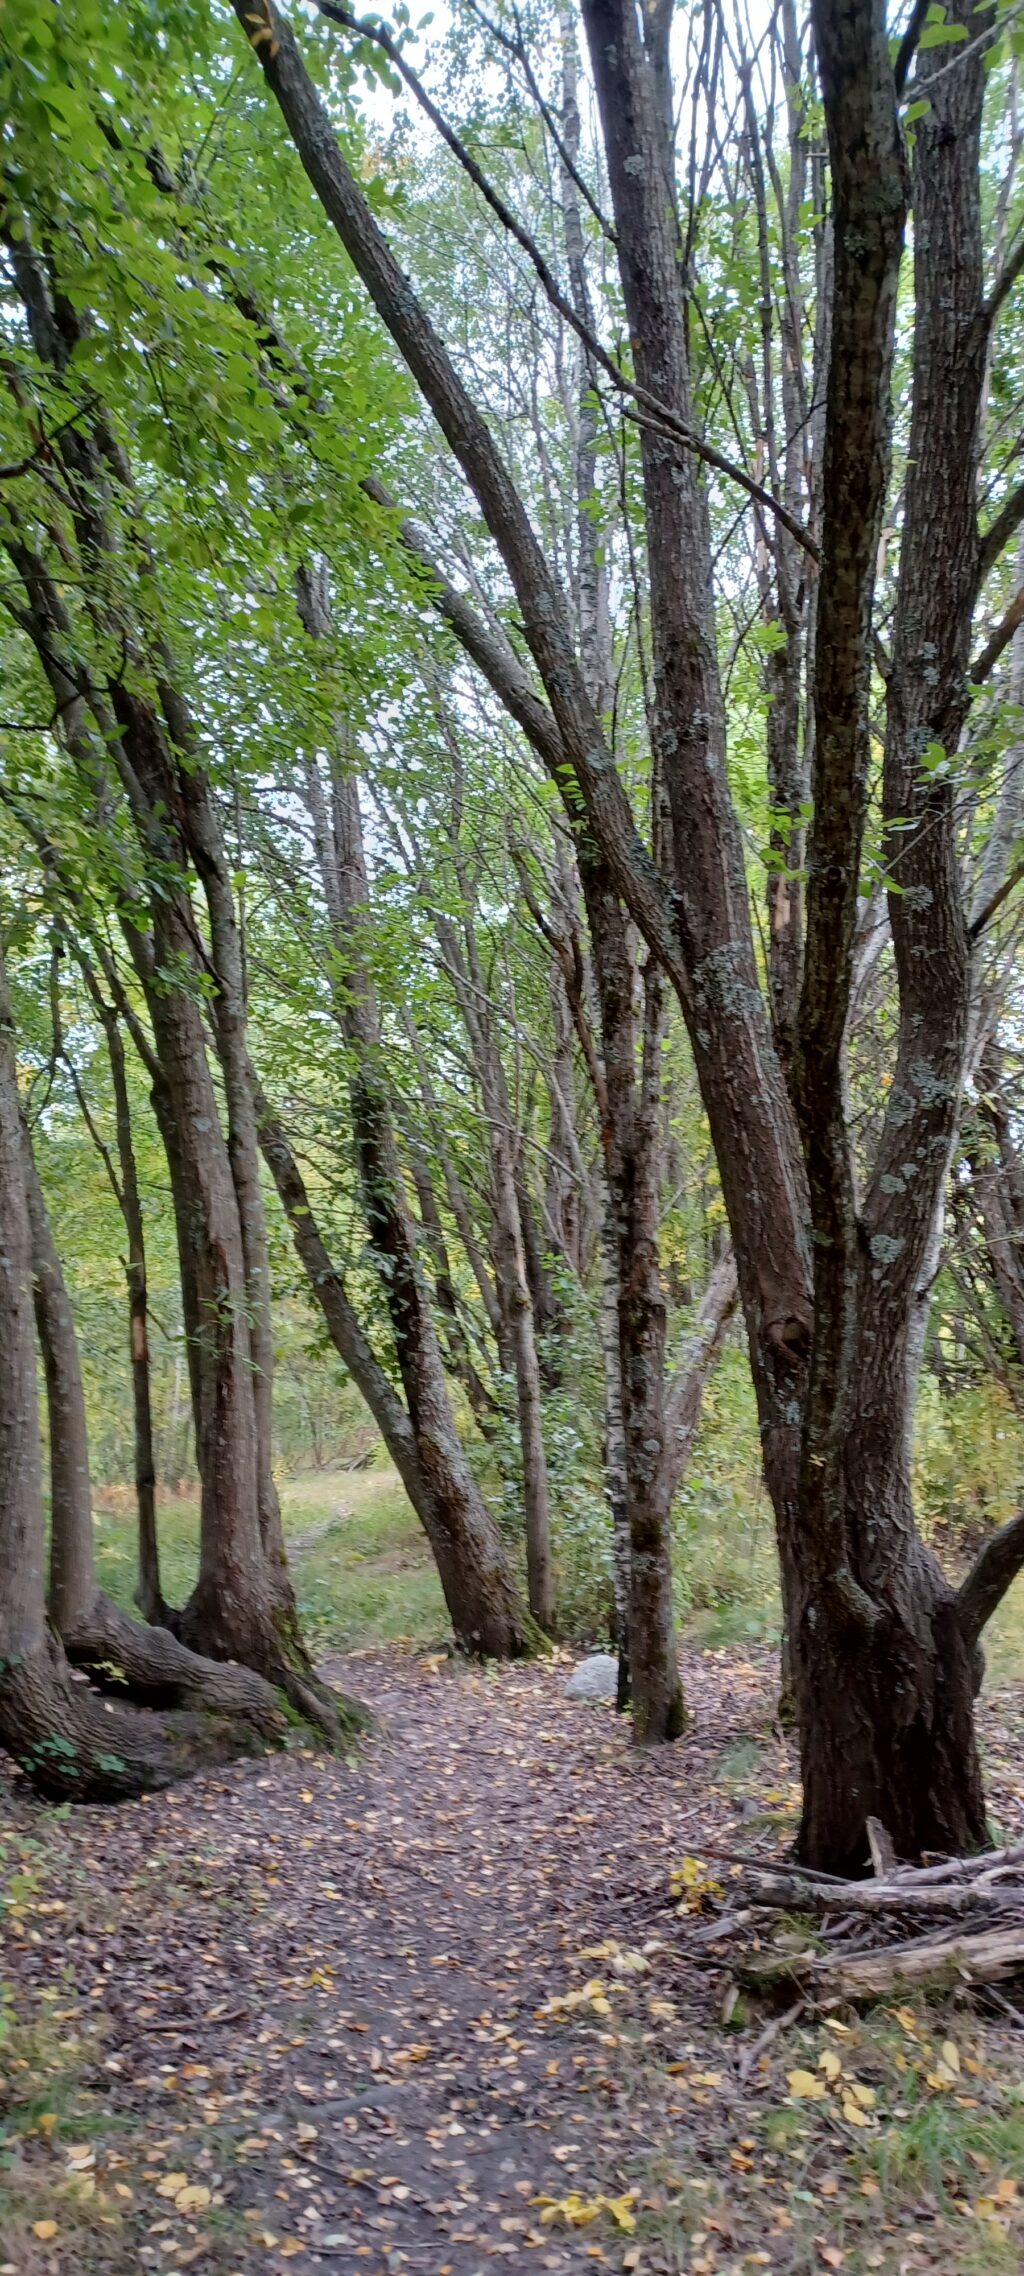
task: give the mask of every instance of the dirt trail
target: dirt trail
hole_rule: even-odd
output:
[[[638,1758],[614,1715],[563,1700],[564,1667],[530,1667],[491,1677],[394,1655],[353,1655],[330,1671],[373,1705],[383,1729],[357,1762],[299,1754],[241,1766],[123,1810],[73,1813],[48,1835],[56,1851],[23,1915],[14,1975],[22,1997],[49,1995],[55,2016],[101,2015],[103,2039],[87,2076],[101,2201],[117,2216],[69,2214],[67,2126],[28,2140],[22,2154],[41,2206],[52,2166],[58,2233],[7,2266],[33,2271],[194,2269],[217,2276],[322,2268],[415,2276],[479,2276],[491,2268],[693,2270],[953,2267],[947,2241],[918,2233],[909,2258],[826,2260],[839,2211],[859,2253],[878,2210],[836,2207],[828,2147],[778,2153],[749,2130],[780,2097],[770,2076],[741,2085],[736,2045],[718,2027],[721,1984],[714,1966],[679,1968],[666,1899],[669,1868],[710,1840],[747,1844],[743,1791],[782,1811],[792,1799],[791,1762],[773,1725],[771,1668],[705,1656],[688,1670],[697,1733],[681,1747]],[[580,2228],[540,2200],[591,2208],[605,2201]],[[599,1988],[572,2008],[537,2014],[588,1983]]]

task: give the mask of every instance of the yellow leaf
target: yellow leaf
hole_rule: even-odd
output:
[[[895,2020],[899,2022],[904,2031],[913,2036],[917,2036],[917,2021],[912,2011],[905,2007],[901,2007],[894,2011]]]
[[[847,2037],[852,2036],[852,2027],[833,2016],[825,2016],[824,2021],[824,2026],[839,2036]]]
[[[876,2094],[874,2089],[858,2081],[850,2081],[848,2090],[849,2094],[864,2108],[871,2108],[876,2100]]]
[[[44,2219],[33,2224],[33,2233],[41,2241],[48,2241],[55,2237],[58,2231],[58,2223],[52,2219]]]
[[[954,2042],[948,2040],[943,2043],[941,2050],[942,2063],[957,2077],[961,2069],[959,2052]]]
[[[210,2202],[210,2189],[201,2185],[188,2185],[179,2192],[174,2201],[176,2210],[182,2214],[204,2209]]]
[[[825,2050],[819,2058],[819,2068],[830,2082],[837,2080],[841,2075],[842,2065],[837,2055],[832,2050]]]
[[[304,1804],[311,1804],[314,1800],[314,1795],[312,1791],[308,1790],[304,1790],[301,1794],[301,1799]]]
[[[304,2121],[297,2124],[297,2137],[300,2142],[307,2143],[318,2138],[318,2129],[310,2123]]]
[[[1000,2202],[1006,2204],[1011,2203],[1016,2199],[1018,2192],[1018,2184],[1016,2179],[1009,2177],[1005,2177],[998,2182],[995,2195]]]
[[[177,2198],[179,2192],[188,2185],[188,2174],[183,2172],[167,2174],[157,2185],[156,2194],[164,2198]]]
[[[628,2193],[618,2198],[605,2200],[605,2205],[619,2228],[628,2232],[634,2232],[636,2228],[636,2218],[632,2208],[633,2200]]]
[[[832,2246],[820,2247],[822,2260],[832,2269],[840,2269],[846,2256],[840,2248]]]
[[[845,2096],[842,2105],[842,2113],[847,2122],[859,2128],[865,2128],[869,2122],[864,2112],[850,2096]]]
[[[281,2257],[286,2258],[293,2257],[302,2252],[304,2248],[301,2240],[289,2235],[281,2242],[280,2249]]]
[[[806,2070],[798,2069],[787,2074],[787,2080],[791,2096],[795,2099],[824,2099],[827,2092],[825,2085],[812,2073]]]

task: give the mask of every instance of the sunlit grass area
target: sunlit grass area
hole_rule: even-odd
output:
[[[308,1474],[284,1482],[280,1488],[283,1518],[301,1617],[313,1648],[350,1649],[403,1638],[418,1646],[443,1640],[448,1624],[440,1584],[422,1531],[394,1469],[385,1467],[350,1473],[334,1470]],[[95,1515],[97,1560],[101,1582],[118,1602],[130,1607],[136,1572],[135,1516],[132,1496],[126,1493],[102,1498]],[[169,1603],[182,1604],[194,1582],[198,1553],[199,1499],[161,1495],[159,1519],[163,1588]]]
[[[324,1470],[288,1478],[280,1487],[284,1523],[302,1620],[315,1649],[355,1649],[402,1639],[418,1647],[439,1644],[449,1632],[442,1591],[425,1537],[395,1470],[387,1464],[360,1471]],[[692,1647],[727,1648],[772,1641],[779,1635],[779,1602],[770,1511],[761,1498],[742,1522],[734,1502],[700,1510],[691,1499],[677,1517],[675,1554],[680,1622]],[[130,1607],[136,1572],[134,1496],[126,1489],[100,1496],[95,1518],[98,1571],[103,1585],[118,1602]],[[160,1495],[159,1517],[163,1586],[169,1602],[183,1603],[194,1581],[198,1551],[199,1506],[197,1497]],[[1009,1593],[986,1634],[987,1689],[1024,1679],[1024,1576]]]

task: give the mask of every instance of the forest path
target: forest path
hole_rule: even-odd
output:
[[[708,1842],[749,1846],[751,1796],[783,1816],[796,1797],[787,1750],[773,1727],[773,1666],[722,1654],[690,1658],[687,1686],[696,1729],[682,1746],[641,1758],[614,1714],[564,1700],[565,1663],[484,1673],[392,1652],[350,1656],[327,1671],[373,1705],[382,1729],[350,1762],[300,1753],[243,1764],[122,1809],[72,1812],[39,1844],[38,1887],[22,1913],[15,1979],[21,1994],[50,2000],[56,2035],[79,2036],[90,2010],[100,2027],[83,2081],[87,2126],[74,2103],[24,2143],[25,2177],[36,2185],[25,2251],[1,2265],[27,2276],[40,2271],[197,2269],[199,2276],[302,2276],[318,2267],[354,2276],[481,2276],[492,2269],[696,2271],[953,2268],[949,2237],[896,2224],[891,2256],[870,2257],[878,2205],[837,2183],[835,2146],[819,2128],[809,2149],[775,2140],[787,2064],[817,2057],[777,2047],[746,2084],[737,2059],[758,2028],[724,2035],[717,2018],[723,1980],[713,1962],[680,1964],[667,1897],[670,1869]],[[537,2012],[589,1984],[599,1988],[569,2010]]]

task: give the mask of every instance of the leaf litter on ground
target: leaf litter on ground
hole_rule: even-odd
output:
[[[212,2276],[343,2269],[346,2276],[474,2276],[499,2265],[557,2271],[601,2267],[707,2276],[751,2268],[993,2272],[1021,2266],[1019,2038],[1014,2020],[892,2004],[872,2020],[841,2013],[780,2019],[735,1998],[715,1940],[684,1950],[731,1898],[730,1867],[708,1867],[701,1849],[736,1843],[736,1796],[722,1762],[754,1762],[758,1799],[793,1798],[793,1760],[775,1725],[772,1659],[704,1653],[687,1670],[695,1728],[679,1748],[637,1756],[624,1721],[565,1703],[559,1664],[483,1674],[394,1652],[364,1654],[339,1677],[368,1697],[385,1732],[349,1762],[300,1753],[244,1765],[117,1811],[50,1813],[12,1792],[5,1839],[7,2027],[0,2049],[5,2133],[0,2208],[4,2276],[124,2276],[187,2268]],[[1022,1821],[1010,1747],[998,1815],[1011,1832]],[[770,1819],[755,1838],[768,1858],[781,1857],[791,1829]]]

